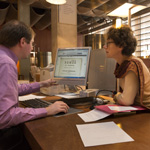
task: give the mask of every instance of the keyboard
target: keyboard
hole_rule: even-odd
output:
[[[36,99],[31,99],[23,101],[20,101],[21,104],[27,107],[38,108],[43,108],[47,107],[52,103],[42,100],[43,99],[34,98]]]
[[[93,103],[93,97],[86,97],[82,98],[78,98],[66,99],[62,98],[61,100],[51,100],[51,102],[46,101],[38,98],[32,99],[21,101],[20,102],[21,104],[27,107],[36,108],[43,108],[47,107],[51,104],[57,101],[62,101],[66,103],[66,104],[70,106],[84,103]]]
[[[43,108],[47,107],[52,104],[52,103],[45,101],[41,99],[35,98],[36,99],[31,99],[23,101],[20,101],[21,104],[27,107],[38,108]],[[68,113],[61,112],[53,116],[58,117],[64,115],[77,113],[82,112],[80,109],[71,108],[71,106],[68,111]]]

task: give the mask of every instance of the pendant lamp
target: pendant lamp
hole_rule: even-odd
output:
[[[67,3],[66,2],[66,0],[45,0],[49,3],[59,5]]]

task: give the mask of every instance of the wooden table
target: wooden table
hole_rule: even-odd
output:
[[[111,116],[107,118],[92,123],[104,122],[113,121],[125,131],[128,135],[132,137],[135,141],[115,144],[104,145],[100,146],[88,147],[84,147],[78,131],[76,127],[76,124],[86,124],[77,114],[73,114],[65,116],[57,117],[48,117],[24,123],[24,131],[25,135],[33,150],[149,150],[150,148],[150,113],[144,112],[142,113],[129,115],[119,116]]]

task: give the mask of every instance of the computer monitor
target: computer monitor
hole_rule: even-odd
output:
[[[86,86],[87,84],[87,78],[88,74],[89,64],[90,57],[91,47],[76,47],[74,48],[59,48],[57,49],[55,66],[54,71],[54,78],[57,82],[58,84],[71,85],[79,85]]]
[[[116,82],[117,82],[115,77],[114,72],[116,64],[116,62],[115,60],[111,58],[107,58],[106,53],[104,49],[96,49],[91,51],[90,62],[89,68],[88,81],[88,88],[91,89],[108,90],[112,91],[116,91]],[[111,93],[109,92],[104,91],[100,93],[102,94],[103,93]],[[107,95],[109,94],[105,94]]]

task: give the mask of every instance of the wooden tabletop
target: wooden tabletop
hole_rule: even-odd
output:
[[[77,124],[86,124],[77,114],[73,114],[65,116],[57,117],[48,117],[24,123],[24,132],[33,150],[149,150],[150,148],[150,113],[144,112],[141,113],[121,116],[111,116],[107,118],[94,122],[90,122],[93,123],[113,121],[121,128],[130,136],[135,140],[132,142],[119,143],[115,144],[111,144],[99,146],[88,147],[84,147],[78,131],[76,127]]]

